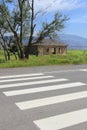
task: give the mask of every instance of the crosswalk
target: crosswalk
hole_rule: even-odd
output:
[[[50,92],[49,93],[55,90],[60,90],[74,88],[81,87],[85,87],[86,85],[85,83],[76,81],[75,82],[71,82],[69,79],[65,78],[57,78],[52,75],[47,75],[43,73],[37,73],[35,74],[30,74],[14,75],[4,76],[0,77],[0,90],[2,90],[3,95],[10,98],[13,97],[15,100],[15,97],[20,96],[22,96],[28,94],[34,94],[38,93],[38,94],[46,92]],[[87,115],[87,108],[79,110],[78,110],[56,115],[47,117],[35,120],[33,120],[33,122],[39,130],[57,130],[65,128],[78,124],[82,123],[87,122],[87,116],[84,115]],[[40,97],[37,99],[30,99],[26,101],[18,101],[14,102],[14,103],[20,111],[24,111],[33,109],[37,108],[41,108],[45,106],[53,105],[57,104],[62,103],[62,104],[69,101],[69,102],[79,100],[77,99],[82,99],[87,98],[87,90],[85,90],[83,91],[73,92],[71,93],[51,96],[42,98]]]
[[[55,116],[39,120],[34,121],[34,122],[38,127],[39,125],[40,130],[57,130],[67,127],[72,126],[77,124],[82,123],[86,121],[87,121],[87,115],[86,117],[87,113],[87,109],[82,109],[84,110],[80,110],[68,113]],[[86,130],[85,128],[84,130]]]

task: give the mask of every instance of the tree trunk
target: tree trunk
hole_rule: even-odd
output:
[[[34,27],[35,29],[34,22],[34,0],[32,0],[31,9],[31,13],[32,11],[31,16],[31,25],[30,36],[29,40],[28,45],[25,52],[25,58],[28,59],[29,59],[30,51],[31,53],[31,48],[33,37]]]
[[[24,51],[21,49],[20,50],[20,57],[18,58],[22,59],[20,60],[25,59]]]
[[[30,45],[26,47],[25,52],[25,58],[28,59],[29,59],[31,48],[31,43]]]
[[[9,61],[10,59],[10,55],[8,51],[9,50],[5,50],[7,51],[7,56]]]
[[[7,61],[7,57],[5,49],[4,50],[4,54],[6,62]]]

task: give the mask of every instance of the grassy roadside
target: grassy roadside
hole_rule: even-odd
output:
[[[3,56],[3,52],[1,50],[0,53],[0,68],[5,68],[22,67],[37,66],[52,65],[57,65],[72,64],[86,64],[87,62],[87,51],[81,50],[69,50],[67,53],[67,55],[52,55],[38,56],[39,57],[34,56],[30,56],[30,59],[28,60],[23,60],[25,61],[19,60],[15,60],[13,56],[11,56],[11,60],[9,61],[5,61]]]

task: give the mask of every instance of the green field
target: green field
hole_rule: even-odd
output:
[[[87,51],[85,50],[68,50],[67,53],[67,55],[52,55],[38,56],[38,57],[31,55],[29,60],[15,60],[14,56],[12,54],[11,59],[10,61],[5,61],[3,54],[2,50],[1,52],[0,50],[0,68],[4,68],[17,67],[24,67],[37,66],[52,65],[61,65],[76,64],[86,64],[87,62]]]

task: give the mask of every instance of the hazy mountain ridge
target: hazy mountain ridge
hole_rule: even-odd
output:
[[[55,39],[63,43],[67,44],[69,49],[87,49],[87,38],[84,38],[79,36],[67,34],[59,34],[59,37]]]
[[[58,34],[58,37],[56,37],[56,40],[62,43],[64,43],[68,45],[68,49],[81,49],[86,50],[87,48],[87,38],[84,38],[79,36],[67,34]],[[27,44],[29,39],[27,38],[29,37],[27,37],[23,39],[23,43],[26,44]],[[10,39],[8,38],[12,38],[10,36],[6,36],[5,38],[7,41]],[[1,44],[0,46],[1,48]],[[0,38],[0,40],[1,40],[1,39]],[[7,43],[8,43],[8,42],[7,42]]]

